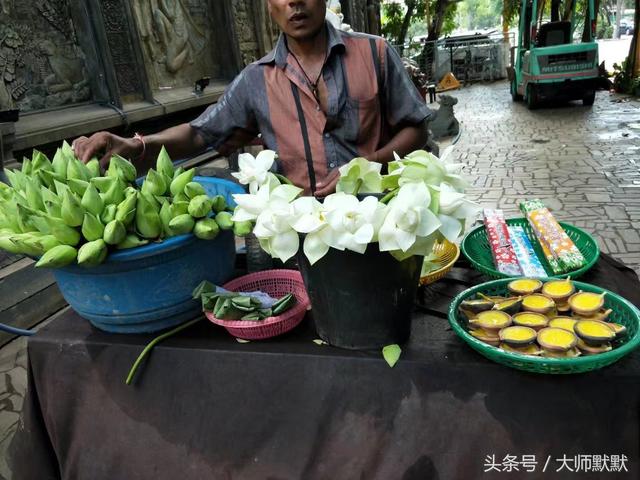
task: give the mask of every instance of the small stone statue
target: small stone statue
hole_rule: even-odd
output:
[[[433,118],[429,123],[429,127],[433,134],[434,139],[457,135],[459,131],[459,123],[454,114],[453,110],[453,106],[458,103],[457,98],[447,95],[440,95],[438,101],[440,105]]]

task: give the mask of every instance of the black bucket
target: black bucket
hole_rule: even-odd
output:
[[[419,279],[423,257],[414,256],[399,263],[389,252],[380,252],[377,244],[369,244],[365,254],[330,249],[326,255],[312,266],[301,251],[298,256],[299,266],[311,301],[312,313],[317,332],[323,340],[334,346],[351,349],[377,349],[386,345],[405,342],[410,336],[412,310]]]

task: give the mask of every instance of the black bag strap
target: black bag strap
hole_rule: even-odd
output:
[[[293,96],[296,106],[304,146],[306,162],[307,162],[308,172],[310,183],[311,192],[313,196],[316,190],[316,181],[310,144],[308,136],[308,131],[300,99],[298,87],[292,82],[290,82]]]

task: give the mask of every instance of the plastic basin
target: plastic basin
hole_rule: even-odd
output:
[[[204,278],[220,286],[233,276],[235,260],[235,241],[232,231],[221,231],[217,238],[211,241],[197,239],[193,234],[182,235],[140,247],[115,252],[109,255],[106,261],[97,267],[85,268],[75,265],[53,270],[57,283],[64,298],[75,311],[99,329],[116,333],[140,333],[158,331],[181,323],[197,315],[201,308],[200,302],[191,298],[191,292]],[[242,187],[227,180],[196,176],[193,180],[201,183],[209,195],[223,194],[233,206],[231,194],[244,192]]]

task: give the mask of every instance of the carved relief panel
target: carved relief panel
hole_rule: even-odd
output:
[[[220,61],[221,55],[220,49],[213,40],[213,29],[226,28],[213,18],[207,0],[132,0],[133,12],[142,47],[147,72],[153,90],[189,86],[193,86],[194,82],[204,76],[215,78],[221,77]]]
[[[79,44],[68,1],[64,0],[1,0],[0,5],[0,110],[18,108],[23,112],[43,110],[87,101],[92,98],[92,89],[89,81],[84,55]]]

